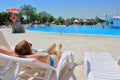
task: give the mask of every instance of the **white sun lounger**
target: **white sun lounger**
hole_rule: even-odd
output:
[[[16,64],[18,67],[16,67],[17,69],[16,71],[18,72],[15,72],[19,74],[17,75],[13,74],[16,76],[16,79],[20,80],[25,78],[25,80],[29,80],[29,79],[31,80],[31,78],[37,78],[34,80],[38,79],[43,80],[58,80],[60,79],[59,76],[60,73],[63,68],[66,68],[63,66],[68,65],[69,65],[69,68],[72,68],[73,64],[74,63],[69,61],[71,61],[70,58],[72,59],[72,55],[73,56],[71,52],[72,51],[65,51],[67,52],[63,52],[60,59],[58,66],[56,68],[52,67],[49,65],[39,61],[35,59],[31,59],[21,58],[11,56],[3,54],[0,54],[0,59],[5,59],[16,63],[20,63],[19,64],[19,66],[18,65],[18,64]],[[69,74],[73,74],[71,75],[73,78],[73,80],[76,80],[75,76],[72,72]],[[26,79],[26,77],[25,77],[24,76],[30,77]]]
[[[120,80],[120,69],[116,62],[113,58],[111,54],[104,52],[100,53],[88,52],[86,54],[85,52],[84,59],[84,80]]]
[[[16,78],[15,76],[18,74],[15,73],[18,69],[19,68],[17,63],[14,63],[9,60],[8,60],[1,58],[0,59],[0,80],[12,80]],[[1,31],[0,32],[0,45],[2,45],[8,48],[10,48],[10,47],[7,41],[3,35]],[[0,57],[2,57],[1,55]],[[0,52],[0,54],[1,54],[1,53]]]
[[[2,68],[1,70],[0,68],[0,78],[3,80],[60,80],[60,76],[59,78],[61,72],[64,67],[65,69],[65,65],[69,65],[68,66],[71,71],[69,71],[68,76],[70,76],[74,79],[72,80],[76,80],[76,78],[74,74],[71,69],[74,67],[74,62],[73,53],[70,51],[65,51],[61,53],[61,56],[59,60],[58,66],[56,68],[52,67],[49,65],[45,63],[39,61],[35,59],[30,59],[22,58],[11,56],[4,54],[0,53],[0,59],[4,60],[6,61]],[[9,46],[9,45],[5,39],[5,38],[2,33],[3,32],[0,32],[1,40],[2,43],[2,39],[6,44],[3,45],[7,45]],[[9,68],[8,74],[7,72],[7,74],[5,73],[8,69],[7,68]],[[9,67],[12,65],[12,68],[10,68]],[[1,44],[2,46],[3,44],[3,43]]]

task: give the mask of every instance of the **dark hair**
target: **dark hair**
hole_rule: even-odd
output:
[[[20,41],[15,47],[15,50],[16,54],[20,55],[18,56],[31,55],[32,54],[32,50],[30,45],[28,41],[24,40]]]

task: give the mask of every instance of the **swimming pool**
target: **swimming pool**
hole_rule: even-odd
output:
[[[120,29],[113,29],[108,27],[102,28],[104,27],[93,25],[95,26],[85,26],[87,25],[81,26],[75,26],[71,25],[69,26],[29,26],[25,29],[28,30],[36,31],[47,32],[51,32],[64,34],[65,33],[80,34],[88,34],[103,35],[113,35],[120,36]]]

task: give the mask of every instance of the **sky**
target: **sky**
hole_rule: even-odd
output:
[[[95,18],[96,16],[101,17],[101,18],[105,16],[105,14],[110,15],[115,15],[120,14],[120,0],[1,0],[0,3],[0,12],[5,11],[6,11],[7,8],[13,8],[11,7],[19,8],[25,4],[28,5],[30,4],[31,5],[37,9],[37,12],[45,11],[50,14],[57,18],[58,17],[60,16],[64,18],[69,18],[73,17],[80,18]]]

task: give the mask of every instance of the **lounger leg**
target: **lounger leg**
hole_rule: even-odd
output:
[[[9,78],[4,80],[16,80],[17,74],[18,76],[19,68],[19,63],[15,63],[10,70],[6,75],[5,78]]]
[[[73,80],[77,80],[75,74],[74,75],[73,70],[71,70],[70,73],[71,77],[72,75]]]
[[[50,70],[47,70],[47,72],[45,76],[44,80],[49,80],[50,78],[51,72],[52,74],[52,69],[48,69]]]

